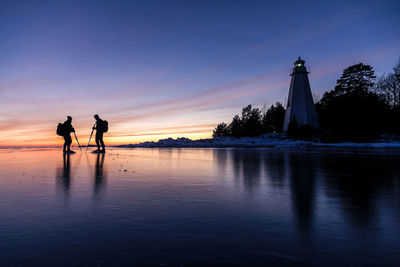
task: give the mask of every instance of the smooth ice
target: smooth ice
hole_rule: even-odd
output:
[[[64,157],[60,149],[50,148],[24,149],[0,149],[0,265],[34,265],[38,266],[73,265],[106,266],[122,264],[131,265],[215,265],[316,264],[335,265],[396,264],[400,263],[400,152],[396,150],[314,149],[194,149],[155,148],[111,149],[105,154],[79,153]]]

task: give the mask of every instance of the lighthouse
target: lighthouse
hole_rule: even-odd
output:
[[[307,70],[305,66],[305,61],[299,57],[297,61],[294,62],[294,66],[291,75],[291,81],[285,116],[284,122],[283,131],[287,131],[290,122],[295,118],[299,126],[309,125],[313,128],[317,128],[319,127],[317,114],[316,113],[310,87]]]

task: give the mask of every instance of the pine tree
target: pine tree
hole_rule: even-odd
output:
[[[335,87],[335,91],[337,95],[343,94],[354,93],[368,93],[373,86],[375,78],[374,72],[373,68],[369,65],[365,65],[362,63],[358,63],[360,64],[353,65],[345,69],[344,70],[342,75],[340,79],[338,79]]]
[[[272,132],[280,132],[282,131],[285,113],[285,109],[281,103],[277,101],[276,106],[272,105],[265,113],[262,119],[262,126],[263,130],[265,133]]]
[[[387,115],[387,106],[373,90],[375,75],[371,66],[360,63],[349,67],[344,70],[340,79],[338,79],[334,90],[325,93],[321,100],[316,106],[320,121],[320,125],[323,130],[327,130],[331,132],[340,140],[351,140],[358,141],[362,139],[368,139],[375,138],[386,130],[385,128]]]
[[[243,133],[242,122],[239,116],[237,114],[232,120],[232,121],[229,126],[229,131],[230,135],[235,137],[239,137],[243,136]]]
[[[216,128],[213,131],[213,138],[217,137],[226,136],[230,135],[229,130],[229,128],[227,124],[223,122],[219,124],[218,124]]]
[[[243,136],[249,136],[251,137],[260,135],[262,131],[261,120],[261,111],[257,108],[252,108],[252,105],[248,105],[248,106],[243,108],[242,111],[242,117],[241,119],[243,132]]]

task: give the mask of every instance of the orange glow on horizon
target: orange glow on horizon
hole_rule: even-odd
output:
[[[192,139],[202,139],[211,138],[213,128],[209,132],[194,132],[186,131],[188,132],[166,133],[150,133],[142,135],[128,134],[124,136],[115,135],[106,133],[104,135],[104,141],[106,145],[115,145],[136,144],[144,142],[149,142],[153,141],[155,142],[161,139],[171,138],[175,138],[184,137]],[[36,138],[22,139],[24,138],[2,139],[0,142],[0,147],[9,147],[40,146],[62,146],[64,142],[62,137],[56,135],[46,138]],[[88,145],[89,135],[83,135],[81,136],[77,135],[79,142],[82,146]],[[78,146],[75,138],[73,134],[71,134],[72,140],[73,138],[72,146]],[[91,145],[95,145],[94,134],[91,140]]]

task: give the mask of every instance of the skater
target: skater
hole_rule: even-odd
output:
[[[70,146],[72,142],[72,139],[70,135],[71,132],[75,132],[75,130],[72,126],[71,121],[72,123],[72,118],[71,116],[67,116],[67,120],[62,124],[60,123],[57,129],[57,134],[62,136],[64,138],[63,153],[76,153],[70,149]]]
[[[108,123],[106,120],[102,120],[97,113],[94,117],[96,121],[95,126],[94,124],[93,130],[96,130],[96,134],[95,139],[97,147],[97,150],[93,151],[95,153],[105,153],[105,147],[103,139],[103,134],[108,131]],[[101,150],[100,148],[100,144],[102,148]]]

